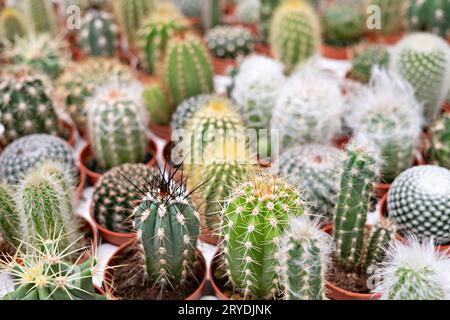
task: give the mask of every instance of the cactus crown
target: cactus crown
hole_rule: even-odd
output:
[[[246,55],[254,50],[254,37],[248,29],[238,26],[218,26],[211,29],[206,33],[205,40],[208,47],[214,55],[220,58],[230,58],[232,59],[237,57]]]
[[[446,168],[450,169],[450,114],[444,114],[442,118],[437,121],[432,127],[430,131],[431,135],[430,139],[427,143],[426,154],[427,160],[431,161],[430,162]]]
[[[352,59],[352,68],[350,72],[349,77],[355,80],[360,81],[367,84],[370,80],[372,75],[372,70],[374,66],[378,66],[380,68],[387,68],[389,65],[390,56],[387,47],[378,45],[364,47],[360,50],[358,50]]]
[[[3,40],[2,42],[9,42],[13,43],[19,38],[26,36],[29,32],[29,30],[26,19],[21,12],[13,8],[4,8],[0,14],[0,35]]]
[[[443,0],[439,1],[433,0],[427,0],[419,1],[409,0],[407,10],[408,26],[410,30],[431,32],[444,38],[449,37],[450,27],[450,2]]]

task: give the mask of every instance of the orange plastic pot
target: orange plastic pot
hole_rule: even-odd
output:
[[[90,214],[98,231],[100,235],[103,240],[109,243],[117,246],[121,246],[126,243],[134,239],[136,235],[135,233],[121,233],[112,231],[106,228],[101,225],[96,221],[93,213],[91,207],[90,210]]]
[[[150,121],[149,124],[149,128],[151,131],[152,132],[159,137],[167,141],[170,141],[171,139],[171,132],[172,134],[171,127],[169,126],[162,126]]]
[[[61,125],[63,129],[69,133],[69,134],[66,140],[72,147],[75,147],[75,130],[73,126],[67,122],[63,120],[61,120]]]
[[[223,75],[227,75],[232,68],[236,66],[236,62],[235,59],[223,58],[214,57],[213,60],[213,65],[214,73],[216,74]]]
[[[322,44],[321,49],[322,55],[327,58],[337,60],[348,60],[350,56],[349,53],[349,48],[345,47],[341,47],[331,46],[326,44]]]
[[[388,45],[394,45],[397,43],[404,37],[405,33],[403,32],[397,32],[399,33],[389,34],[385,34],[371,33],[367,34],[366,39],[371,43],[381,44]]]
[[[450,102],[445,102],[443,106],[443,109],[444,113],[450,113]]]

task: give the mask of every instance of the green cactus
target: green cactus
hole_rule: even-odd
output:
[[[409,81],[414,88],[417,100],[424,105],[424,113],[427,124],[430,124],[437,117],[448,92],[450,85],[450,50],[448,44],[440,38],[431,34],[423,33],[419,33],[409,35],[399,42],[393,50],[391,57],[391,68]]]
[[[378,66],[380,68],[389,68],[389,63],[390,57],[388,49],[384,46],[374,45],[372,46],[368,46],[361,49],[356,52],[352,59],[352,68],[349,74],[348,73],[348,77],[354,80],[359,81],[363,83],[368,83],[372,75],[372,70],[374,66]]]
[[[319,19],[313,8],[307,3],[295,0],[289,0],[282,4],[275,12],[271,23],[270,32],[270,45],[275,57],[285,64],[286,71],[290,72],[299,64],[310,58],[318,52],[321,40],[320,33],[320,24]]]
[[[79,36],[79,43],[84,52],[86,52],[88,56],[106,56],[113,57],[115,54],[118,42],[117,35],[118,32],[117,27],[114,23],[110,14],[104,11],[92,9],[84,15]]]
[[[0,101],[0,109],[1,121],[5,129],[3,138],[6,144],[7,144],[20,137],[35,133],[50,133],[54,135],[63,135],[63,130],[54,106],[52,99],[52,89],[47,78],[37,73],[32,71],[27,67],[22,65],[4,73],[0,81],[0,94],[2,98]]]
[[[143,164],[125,164],[114,168],[105,173],[100,179],[94,188],[91,206],[91,211],[98,223],[107,229],[115,232],[124,233],[129,233],[132,229],[132,222],[130,217],[135,206],[143,196],[138,190],[145,190],[146,186],[146,180],[153,176],[155,173],[153,169],[149,168]],[[134,185],[132,185],[122,177],[126,177],[128,180],[133,181]]]
[[[428,165],[429,166],[422,166],[414,167],[405,171],[394,181],[388,194],[388,208],[389,216],[396,225],[400,233],[412,234],[421,240],[429,238],[433,238],[437,244],[446,244],[450,242],[450,226],[448,222],[450,218],[450,170],[441,167]]]
[[[261,4],[260,0],[240,0],[236,5],[236,10],[235,14],[236,18],[240,23],[247,24],[258,24],[260,21],[260,12]]]
[[[173,2],[182,13],[187,17],[199,18],[201,13],[201,4],[202,0],[173,0]]]
[[[142,86],[137,82],[123,82],[122,80],[112,79],[99,89],[89,101],[87,106],[88,116],[88,125],[89,139],[92,143],[91,147],[96,161],[101,169],[106,170],[118,165],[128,163],[139,163],[145,161],[148,142],[148,138],[146,137],[147,117],[143,101]]]
[[[14,201],[14,188],[7,184],[2,182],[0,185],[0,236],[5,242],[7,246],[18,247],[21,234],[20,235],[19,228],[20,224],[15,202]]]
[[[311,222],[310,217],[304,216],[295,219],[293,218],[289,220],[288,225],[281,240],[280,250],[278,259],[281,267],[281,283],[285,289],[285,298],[288,300],[325,300],[325,290],[326,276],[330,259],[330,254],[332,246],[332,238],[321,230],[317,222]]]
[[[287,226],[289,217],[302,216],[305,212],[305,206],[300,196],[299,192],[279,178],[264,174],[255,176],[237,186],[231,196],[227,201],[222,213],[221,237],[223,241],[221,246],[226,274],[234,289],[244,294],[245,298],[273,298],[279,296],[281,292],[281,287],[279,274],[282,267],[277,259],[281,238]]]
[[[430,132],[431,135],[429,141],[427,141],[427,147],[425,152],[426,158],[429,162],[446,168],[450,170],[450,114],[444,114],[442,118],[440,119],[431,127]]]
[[[27,18],[28,23],[30,23],[33,31],[37,34],[42,33],[48,33],[52,35],[56,34],[58,30],[57,17],[51,0],[22,0],[20,5]]]
[[[165,126],[169,125],[173,111],[173,107],[169,103],[165,91],[159,83],[154,83],[144,87],[144,90],[143,94],[146,108],[149,114],[151,121],[159,125]]]
[[[176,37],[170,40],[167,46],[164,65],[164,82],[175,105],[178,105],[186,99],[190,97],[204,93],[209,93],[213,91],[213,75],[210,57],[200,38],[192,35],[187,35],[184,37]]]
[[[4,40],[2,42],[8,41],[14,43],[17,38],[21,38],[26,36],[29,34],[29,30],[26,18],[21,12],[16,9],[12,8],[4,8],[0,13],[0,38]]]
[[[201,0],[201,19],[204,30],[208,30],[216,26],[221,24],[222,20],[222,12],[224,5],[224,0]]]
[[[279,5],[282,1],[280,0],[260,0],[261,5],[260,6],[260,13],[259,11],[260,17],[260,23],[261,35],[263,39],[263,40],[267,41],[269,37],[271,23],[273,14]]]
[[[74,150],[67,142],[57,137],[44,134],[35,134],[27,136],[21,138],[8,145],[0,156],[0,181],[12,184],[17,184],[22,176],[26,174],[29,170],[38,166],[48,160],[50,160],[60,165],[65,167],[65,171],[69,173],[76,181],[78,176],[78,171],[76,158]]]
[[[406,0],[369,0],[367,4],[369,6],[377,6],[381,15],[381,29],[369,30],[378,34],[390,35],[393,34],[398,34],[404,30],[404,18],[405,14],[404,9]]]
[[[445,0],[422,0],[424,1],[408,0],[407,16],[408,28],[412,31],[422,31],[431,32],[441,37],[446,38],[450,35],[450,3]]]
[[[344,152],[336,148],[330,146],[316,145],[306,145],[293,148],[283,153],[278,160],[272,167],[273,172],[285,178],[292,186],[301,188],[304,192],[303,196],[310,206],[310,214],[314,214],[324,222],[329,222],[333,221],[333,217],[339,191],[339,180],[341,173],[344,156]]]
[[[245,56],[254,50],[255,40],[250,31],[246,28],[238,26],[217,26],[208,31],[205,36],[205,40],[208,47],[215,56],[221,58],[229,58],[233,59],[239,56]]]
[[[187,99],[177,107],[173,115],[172,114],[171,127],[172,131],[179,129],[186,129],[189,122],[193,117],[197,111],[206,106],[210,104],[217,96],[204,94],[205,95],[198,95]]]

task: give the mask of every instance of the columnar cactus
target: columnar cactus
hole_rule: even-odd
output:
[[[235,14],[236,18],[240,23],[247,24],[256,24],[260,22],[260,9],[261,5],[260,0],[240,0],[236,5],[236,10]]]
[[[429,162],[433,163],[446,168],[450,169],[450,114],[445,114],[442,118],[437,121],[432,127],[430,131],[431,136],[427,144],[426,153],[426,157]]]
[[[325,290],[326,276],[330,259],[330,255],[332,248],[332,238],[321,230],[316,222],[312,222],[308,216],[290,219],[281,241],[279,256],[281,271],[281,282],[285,291],[285,298],[288,300],[325,300]]]
[[[178,105],[186,99],[193,96],[204,93],[209,93],[213,91],[213,76],[211,63],[209,54],[199,38],[192,35],[187,35],[183,37],[176,37],[170,40],[167,46],[164,65],[164,80],[174,104]]]
[[[132,231],[132,211],[143,195],[138,190],[145,190],[147,179],[151,178],[155,173],[153,169],[149,168],[143,164],[125,164],[114,168],[105,173],[100,179],[94,188],[91,206],[91,211],[98,223],[107,229],[115,232],[126,233]],[[128,180],[132,181],[134,185],[131,185]]]
[[[450,219],[450,170],[441,167],[433,166],[419,166],[409,169],[404,172],[394,181],[388,194],[388,208],[389,216],[395,223],[399,231],[403,233],[410,233],[416,236],[420,240],[432,237],[437,244],[446,244],[450,242],[450,225],[448,222]]]
[[[380,68],[389,68],[389,63],[390,57],[388,49],[384,46],[374,45],[372,46],[368,46],[361,49],[356,52],[352,59],[352,68],[348,76],[350,78],[359,81],[363,83],[368,83],[372,75],[372,70],[374,66],[378,66]]]
[[[4,8],[0,13],[0,34],[1,38],[12,43],[14,43],[17,38],[25,37],[29,32],[29,30],[26,19],[22,13],[16,9],[12,8]]]
[[[19,243],[20,236],[19,225],[20,225],[16,207],[14,200],[14,188],[7,184],[2,182],[0,185],[0,236],[6,243],[9,246],[17,247]]]
[[[262,38],[265,40],[268,40],[269,36],[272,17],[275,11],[278,6],[282,1],[278,0],[260,0],[261,4],[260,9],[260,26]]]
[[[255,43],[255,39],[249,30],[246,28],[238,26],[218,26],[211,29],[206,33],[205,40],[208,47],[215,56],[221,58],[229,58],[233,59],[239,56],[244,56],[253,51]]]
[[[276,58],[285,64],[286,70],[290,72],[299,64],[316,54],[318,51],[321,39],[320,32],[320,24],[319,19],[313,8],[307,2],[292,0],[288,0],[279,7],[275,12],[271,23],[270,32],[270,46]]]
[[[173,2],[186,17],[199,18],[201,13],[201,6],[202,0],[173,0]]]
[[[146,137],[147,117],[142,97],[142,86],[136,82],[122,82],[121,80],[113,79],[98,90],[92,98],[87,102],[88,116],[88,126],[89,138],[92,144],[91,147],[100,168],[106,170],[118,165],[126,163],[139,163],[145,160],[148,142],[148,138]]]
[[[27,18],[27,20],[31,25],[34,33],[50,33],[51,35],[55,35],[58,29],[56,13],[54,10],[53,5],[51,0],[22,0],[20,5]]]
[[[273,172],[285,178],[292,186],[301,188],[304,192],[303,196],[310,206],[310,213],[316,216],[324,222],[329,222],[333,221],[334,211],[337,201],[339,190],[339,181],[341,173],[343,161],[345,157],[345,153],[338,149],[330,146],[316,145],[305,145],[290,149],[283,153],[277,161],[272,167]]]
[[[410,30],[417,31],[424,31],[431,32],[444,38],[448,37],[450,34],[450,3],[445,0],[425,0],[421,1],[413,0],[408,0],[407,16],[408,26]]]
[[[448,92],[450,85],[450,49],[447,43],[438,37],[431,34],[423,33],[416,33],[408,36],[398,43],[393,50],[391,57],[391,67],[411,83],[415,91],[417,100],[424,105],[424,114],[428,124],[434,120],[439,112]]]
[[[374,278],[380,280],[377,284],[374,292],[380,294],[382,300],[450,300],[450,283],[448,275],[448,270],[450,270],[450,260],[446,254],[437,252],[432,241],[428,240],[423,243],[418,242],[415,238],[409,238],[407,242],[405,243],[399,241],[395,243],[387,253],[387,259],[376,272]]]
[[[113,21],[111,15],[107,12],[95,9],[92,9],[87,12],[83,18],[79,35],[79,40],[80,46],[88,56],[114,56],[118,42],[117,35],[118,32],[117,27]]]
[[[423,121],[422,114],[422,108],[415,98],[414,91],[408,82],[395,73],[387,71],[375,70],[369,85],[359,91],[353,100],[351,111],[348,117],[348,124],[355,132],[363,134],[375,143],[379,148],[384,161],[381,171],[381,176],[385,182],[391,182],[403,171],[413,165],[416,153],[419,147]]]
[[[146,108],[149,114],[151,121],[159,125],[167,126],[170,122],[173,110],[173,108],[169,102],[166,93],[163,88],[159,83],[154,83],[147,86],[145,86],[143,94]]]
[[[55,110],[52,100],[52,88],[45,77],[37,73],[33,72],[27,67],[22,65],[12,70],[4,72],[0,80],[0,94],[2,98],[0,101],[0,109],[1,121],[5,129],[3,138],[6,144],[22,136],[37,133],[49,133],[57,135],[62,133],[62,127]]]
[[[201,18],[202,24],[204,29],[207,30],[221,24],[222,20],[222,11],[224,6],[225,0],[201,0]]]
[[[18,183],[21,177],[27,173],[31,169],[37,167],[46,161],[50,160],[64,167],[66,171],[75,179],[78,175],[77,163],[74,150],[67,142],[57,137],[44,134],[35,134],[21,138],[8,145],[0,156],[0,180],[12,184]]]
[[[380,9],[381,29],[374,29],[369,31],[379,34],[389,35],[401,33],[404,29],[404,18],[405,14],[404,10],[405,6],[405,0],[370,0],[367,4],[369,6],[376,6]]]
[[[280,274],[282,267],[278,259],[281,240],[288,223],[289,217],[302,216],[305,212],[305,206],[299,192],[279,178],[264,174],[255,176],[237,186],[227,201],[222,212],[221,238],[223,239],[221,246],[226,274],[234,289],[243,293],[245,297],[264,298],[271,298],[279,296],[282,290],[280,279]]]

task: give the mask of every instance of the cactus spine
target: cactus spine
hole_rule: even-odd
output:
[[[435,123],[430,130],[431,134],[431,139],[427,142],[426,155],[427,160],[433,163],[446,168],[450,169],[450,114],[444,114],[444,116]]]
[[[21,4],[24,12],[27,17],[27,20],[31,23],[34,33],[48,33],[54,36],[57,32],[57,19],[56,14],[53,9],[52,1],[48,0],[23,0]]]
[[[424,0],[422,1],[408,0],[407,16],[408,26],[410,30],[417,31],[424,31],[431,32],[441,37],[446,38],[450,35],[450,3],[445,0]]]
[[[13,8],[6,8],[1,11],[0,16],[0,34],[1,38],[12,43],[13,43],[17,40],[15,39],[25,37],[29,33],[29,29],[27,24],[26,19],[21,12]]]

